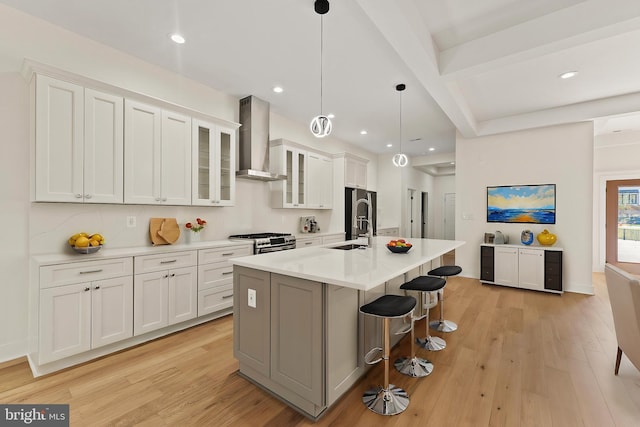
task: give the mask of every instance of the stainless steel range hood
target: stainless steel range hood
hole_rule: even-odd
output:
[[[239,162],[239,169],[236,173],[236,177],[239,178],[263,181],[273,181],[286,179],[286,175],[281,175],[269,172],[269,120],[270,108],[269,103],[254,96],[249,96],[240,100],[239,115],[239,120],[242,125],[239,132],[239,148],[238,152]]]

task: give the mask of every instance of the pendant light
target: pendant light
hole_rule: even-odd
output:
[[[320,15],[321,20],[320,41],[320,114],[312,119],[310,126],[310,130],[313,135],[318,138],[322,138],[330,134],[332,129],[332,125],[331,120],[327,116],[323,114],[323,105],[322,101],[323,93],[323,72],[322,67],[323,45],[323,15],[329,12],[329,0],[315,0],[314,7],[315,12]]]
[[[407,166],[408,162],[408,158],[402,151],[402,91],[404,91],[406,87],[404,83],[396,85],[396,90],[400,95],[399,123],[399,144],[400,148],[399,153],[394,155],[392,161],[395,167],[403,167]]]

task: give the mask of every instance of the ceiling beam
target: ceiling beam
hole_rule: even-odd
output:
[[[623,0],[613,3],[609,0],[588,0],[523,23],[442,51],[439,56],[440,72],[448,80],[471,75],[575,47],[640,29],[640,0]]]
[[[438,63],[438,53],[433,44],[430,32],[425,24],[420,18],[420,14],[412,0],[356,0],[365,13],[415,76],[460,132],[466,137],[476,136],[476,121],[464,99],[460,94],[449,89],[440,75]]]

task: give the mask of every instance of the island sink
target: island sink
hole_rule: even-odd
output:
[[[347,244],[338,246],[332,247],[329,248],[331,249],[347,250],[358,249],[366,249],[368,245],[362,244]]]

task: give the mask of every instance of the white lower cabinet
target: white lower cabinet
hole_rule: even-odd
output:
[[[39,363],[44,364],[131,337],[133,332],[133,282],[131,276],[127,276],[48,288],[40,290]]]
[[[219,248],[205,249],[199,250],[198,257],[198,316],[225,310],[231,313],[233,306],[233,265],[227,261],[232,257],[247,256],[253,253],[251,246],[244,245]]]
[[[534,249],[525,249],[523,248],[518,250],[518,281],[519,287],[534,290],[544,290],[544,275],[545,269],[544,254],[544,250]]]
[[[134,286],[134,335],[138,335],[197,317],[197,270],[195,266],[167,270],[135,275]]]
[[[495,282],[505,285],[518,287],[519,280],[518,275],[518,249],[513,247],[503,247],[495,246]]]

